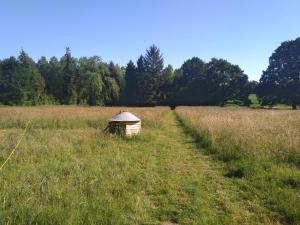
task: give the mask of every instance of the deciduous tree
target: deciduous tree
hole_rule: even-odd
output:
[[[300,38],[295,39],[297,40],[283,42],[275,51],[272,55],[269,60],[269,65],[266,71],[264,71],[261,77],[258,89],[258,94],[263,105],[273,105],[276,103],[284,103],[291,104],[293,109],[297,109],[297,105],[300,105]]]

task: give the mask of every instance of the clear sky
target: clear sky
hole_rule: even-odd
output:
[[[211,57],[224,58],[235,64],[239,65],[251,79],[258,80],[262,72],[267,66],[269,57],[282,41],[294,39],[300,36],[300,0],[294,0],[139,0],[47,0],[0,0],[0,59],[12,56],[17,56],[22,47],[35,61],[41,56],[49,57],[54,56],[61,57],[64,53],[66,45],[71,48],[72,55],[77,57],[99,55],[105,61],[112,60],[124,67],[130,59],[135,61],[140,54],[144,53],[146,48],[153,44],[159,46],[165,58],[165,64],[171,64],[177,69],[186,59],[197,56],[208,62]]]

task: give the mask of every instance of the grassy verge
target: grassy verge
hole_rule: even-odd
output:
[[[203,152],[211,156],[217,161],[221,161],[224,165],[224,176],[233,181],[243,192],[242,196],[246,201],[257,197],[262,205],[281,215],[281,222],[287,224],[300,224],[300,191],[299,151],[295,147],[299,147],[298,130],[297,124],[291,124],[287,127],[272,127],[272,133],[268,133],[266,138],[261,137],[262,133],[259,124],[255,124],[255,121],[243,126],[246,120],[251,120],[251,115],[247,111],[241,112],[242,109],[230,109],[231,112],[217,108],[197,108],[193,114],[190,107],[182,108],[177,109],[176,113],[177,119],[186,132],[190,134],[201,148]],[[285,129],[289,135],[286,140],[280,136],[286,137],[279,129]],[[253,139],[245,135],[252,135],[248,129],[252,126],[251,132],[255,132]],[[233,120],[234,115],[239,113],[247,113],[243,116],[239,115]],[[272,123],[272,114],[270,112],[268,120]],[[240,120],[238,126],[235,126],[236,120]],[[234,131],[230,130],[234,127]],[[277,124],[272,126],[279,126]],[[249,141],[256,141],[253,143]],[[290,138],[291,142],[288,142]]]

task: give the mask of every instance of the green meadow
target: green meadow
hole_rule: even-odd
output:
[[[41,106],[39,107],[0,107],[0,165],[4,162],[20,139],[28,121],[31,121],[19,146],[0,172],[0,224],[84,224],[117,225],[142,224],[146,225],[201,224],[277,224],[300,224],[300,112],[288,110],[259,110],[242,108],[194,107],[179,107],[174,110],[164,107],[134,108],[112,107]],[[109,118],[121,110],[128,110],[143,120],[141,135],[131,138],[108,134],[103,132]]]

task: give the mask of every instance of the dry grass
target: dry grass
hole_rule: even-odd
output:
[[[274,159],[275,158],[288,161],[290,156],[294,154],[300,154],[300,111],[282,110],[258,110],[235,108],[203,107],[179,107],[176,111],[193,127],[202,131],[208,132],[214,144],[226,146],[228,144],[236,146],[240,149],[245,156]]]
[[[24,128],[28,120],[32,120],[32,127],[37,128],[79,128],[88,127],[103,128],[106,124],[108,119],[120,111],[129,111],[135,114],[139,117],[148,125],[159,125],[163,114],[169,108],[165,107],[154,107],[149,110],[149,108],[143,107],[138,108],[116,107],[89,107],[67,106],[40,106],[36,107],[0,107],[0,128]]]
[[[245,199],[253,199],[253,196],[258,196],[262,204],[271,210],[279,213],[282,217],[283,224],[300,224],[300,169],[300,111],[282,110],[256,110],[244,108],[195,107],[180,107],[176,109],[179,120],[182,124],[196,139],[202,148],[203,152],[210,154],[219,162],[224,161],[224,175],[235,182],[243,191]]]

